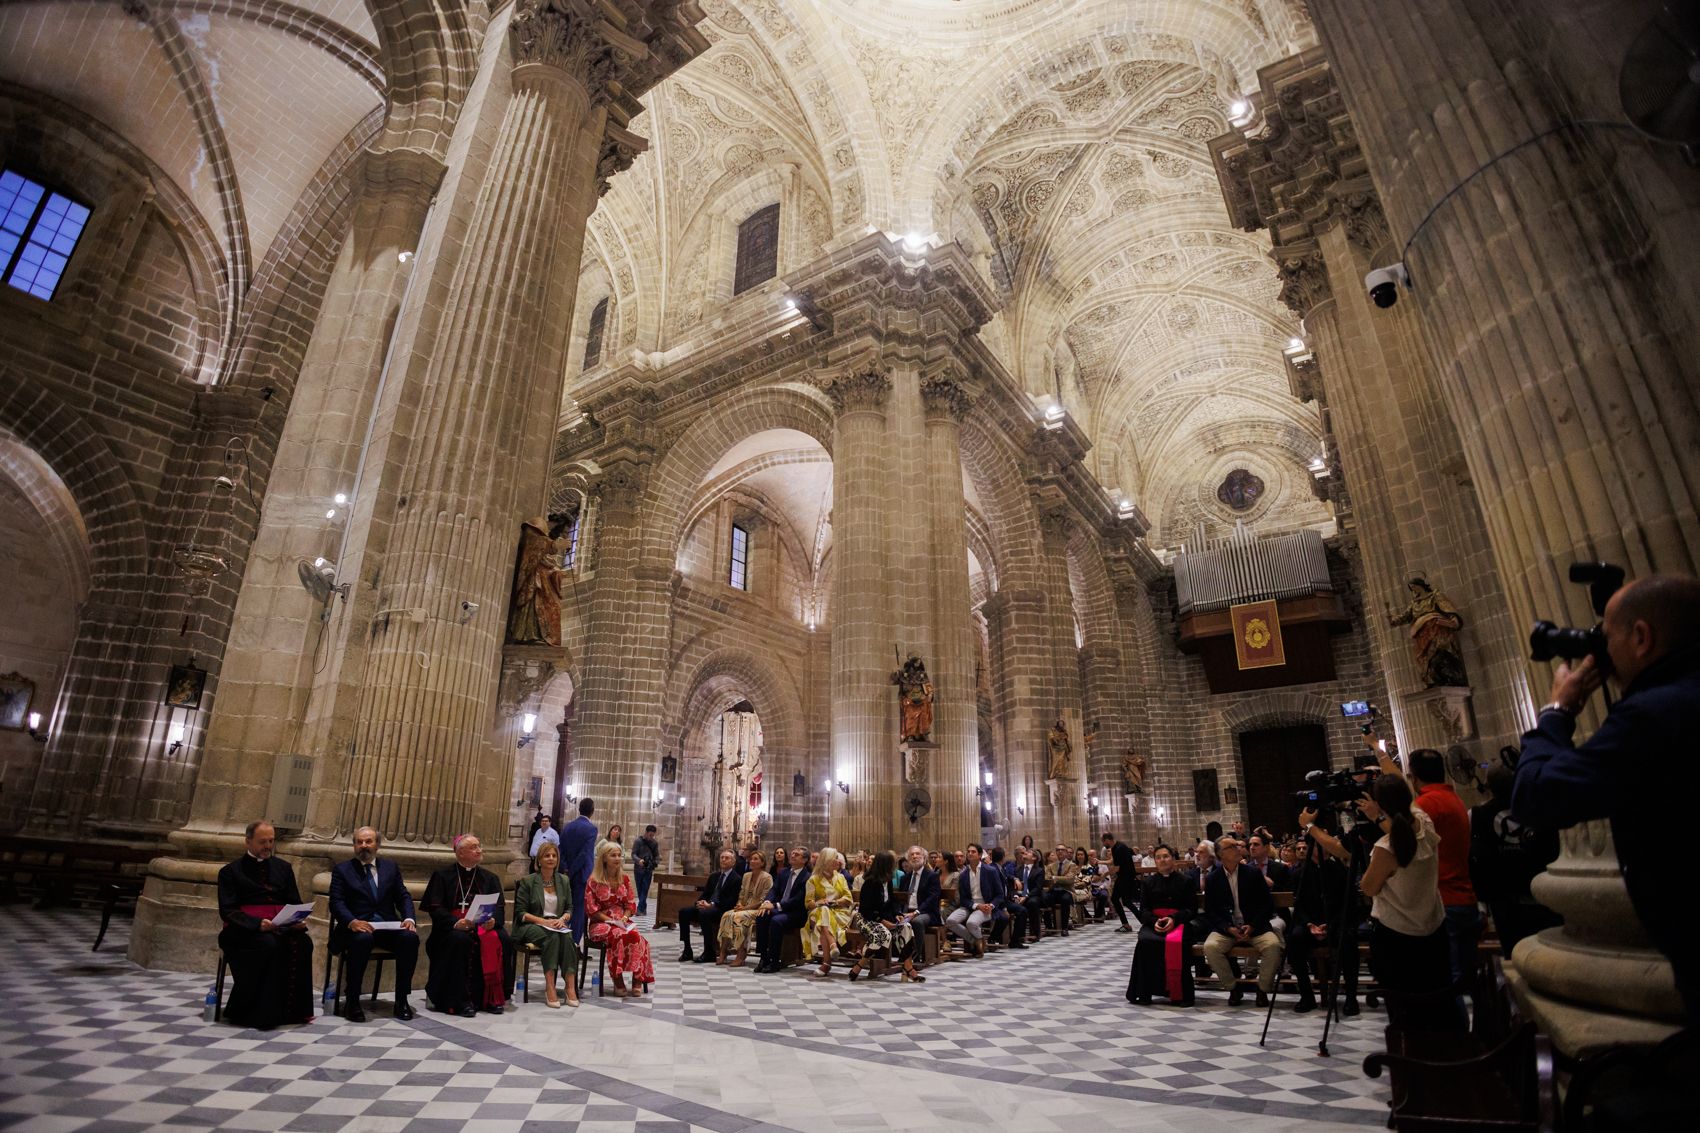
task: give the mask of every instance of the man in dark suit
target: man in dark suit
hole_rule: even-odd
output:
[[[678,916],[679,931],[683,947],[679,962],[713,962],[717,954],[718,929],[722,916],[736,906],[741,884],[741,877],[736,868],[738,855],[732,849],[722,849],[719,854],[718,871],[710,876],[704,884],[694,905],[681,909]],[[690,933],[692,924],[700,925],[704,936],[703,952],[693,957]]]
[[[1113,833],[1105,832],[1100,839],[1114,869],[1114,874],[1110,902],[1121,922],[1118,933],[1131,933],[1135,930],[1130,926],[1127,916],[1127,910],[1138,905],[1139,879],[1136,856],[1128,845],[1116,839]]]
[[[957,906],[946,921],[946,930],[962,939],[976,956],[983,956],[985,951],[984,933],[986,924],[1008,914],[1004,912],[1005,898],[1004,880],[1000,871],[989,863],[982,862],[982,847],[971,842],[966,849],[965,864],[958,880]]]
[[[774,870],[774,881],[756,921],[755,931],[760,959],[756,972],[771,973],[781,970],[781,954],[785,934],[803,925],[806,920],[805,895],[809,875],[808,866],[809,852],[805,847],[797,846],[789,851],[789,866]]]
[[[354,858],[337,863],[332,869],[329,902],[336,928],[330,944],[333,953],[341,949],[346,959],[344,1017],[353,1023],[367,1020],[360,1001],[364,972],[374,947],[381,944],[395,957],[395,1017],[405,1021],[415,1017],[408,1000],[419,948],[414,905],[397,864],[378,857],[380,837],[372,827],[361,827],[353,836]],[[400,922],[400,929],[376,929],[373,923]]]
[[[1272,891],[1293,891],[1293,878],[1291,869],[1276,858],[1271,852],[1269,841],[1261,833],[1253,833],[1247,840],[1249,856],[1246,864],[1263,875]]]
[[[1043,866],[1034,850],[1023,847],[1017,850],[1018,863],[1013,880],[1019,884],[1012,886],[1008,904],[1013,920],[1013,938],[1016,946],[1022,946],[1030,929],[1036,942],[1043,937],[1043,911],[1050,893]]]
[[[1242,862],[1243,849],[1236,838],[1228,834],[1219,841],[1217,851],[1222,864],[1205,879],[1205,920],[1209,933],[1202,945],[1206,962],[1224,986],[1231,987],[1229,1005],[1239,1005],[1244,993],[1230,964],[1229,950],[1237,945],[1248,945],[1257,950],[1259,963],[1257,1003],[1264,1006],[1279,974],[1284,947],[1281,935],[1272,929],[1274,906],[1271,890],[1261,874]]]
[[[585,887],[594,868],[598,829],[591,819],[595,808],[593,799],[586,797],[578,802],[578,816],[561,831],[561,868],[566,872],[572,895],[571,929],[574,940],[583,948],[585,932]]]
[[[912,927],[918,939],[932,928],[943,924],[940,906],[941,888],[938,873],[929,867],[927,851],[919,845],[912,845],[906,853],[904,879],[896,894],[900,916]]]

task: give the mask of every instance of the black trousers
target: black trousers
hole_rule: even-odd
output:
[[[399,1003],[408,999],[419,950],[418,933],[404,930],[382,930],[367,933],[347,931],[343,945],[345,964],[345,992],[350,1003],[358,1002],[364,986],[363,977],[374,947],[383,946],[395,956],[395,1000]]]
[[[1024,942],[1030,928],[1036,939],[1042,936],[1043,930],[1041,913],[1042,909],[1042,900],[1036,895],[1029,895],[1018,902],[1012,901],[1010,907],[1014,928],[1013,937],[1015,943]]]
[[[786,913],[776,909],[764,917],[758,917],[755,923],[755,932],[759,956],[763,964],[776,965],[780,962],[784,936],[795,927]]]
[[[295,929],[267,932],[226,925],[218,939],[234,981],[222,1015],[229,1022],[264,1030],[283,1024],[306,1023],[313,1018],[312,940],[306,931]]]
[[[1138,892],[1135,879],[1118,876],[1111,892],[1111,904],[1114,908],[1123,927],[1129,926],[1127,911],[1138,907]]]
[[[704,938],[703,952],[712,958],[717,955],[718,928],[723,914],[716,908],[704,909],[691,905],[680,910],[678,916],[678,924],[681,941],[687,949],[691,946],[690,930],[693,924],[701,926]]]

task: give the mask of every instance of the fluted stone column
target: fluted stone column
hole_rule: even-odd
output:
[[[1017,839],[1023,834],[1033,833],[1037,842],[1050,838],[1049,797],[1045,782],[1046,764],[1045,734],[1050,722],[1050,638],[1044,594],[1037,587],[1016,587],[1007,578],[1003,587],[988,597],[980,608],[988,623],[994,728],[1004,776],[998,792],[1011,834]]]
[[[1568,562],[1580,558],[1616,560],[1634,576],[1660,570],[1693,573],[1700,558],[1700,460],[1693,441],[1700,429],[1694,362],[1673,346],[1682,336],[1641,251],[1650,234],[1633,229],[1605,155],[1616,141],[1565,127],[1565,98],[1524,55],[1515,24],[1499,7],[1446,0],[1379,11],[1374,21],[1343,0],[1317,0],[1312,9],[1394,235],[1413,277],[1413,291],[1401,298],[1417,312],[1482,508],[1515,626],[1541,615],[1576,621],[1591,618],[1584,595],[1564,581]],[[1623,886],[1602,830],[1569,832],[1564,854],[1537,891],[1571,922],[1518,946],[1519,995],[1567,1054],[1612,1037],[1647,1037],[1653,1009],[1677,1010],[1670,970],[1632,934],[1633,918],[1597,919],[1596,911],[1623,904]],[[1529,681],[1543,691],[1551,675],[1540,665]],[[1610,979],[1600,979],[1606,955],[1617,956]]]
[[[936,689],[934,738],[940,745],[931,755],[929,775],[934,810],[917,825],[911,839],[900,805],[894,829],[904,837],[889,843],[896,846],[908,839],[929,846],[959,846],[978,839],[982,816],[976,786],[980,780],[975,672],[976,636],[970,604],[960,428],[972,402],[961,367],[948,358],[928,368],[920,378],[925,438],[919,455],[926,465],[927,509],[926,570],[932,575],[923,592],[929,595],[930,648],[926,656]]]
[[[1048,779],[1049,748],[1044,739],[1059,716],[1065,721],[1072,744],[1073,778],[1041,787],[1048,840],[1083,845],[1088,835],[1083,793],[1088,772],[1084,733],[1078,646],[1068,566],[1068,542],[1074,522],[1066,512],[1053,509],[1040,512],[1042,588],[1045,603],[1043,648],[1049,653],[1049,683],[1039,699],[1050,701],[1040,720],[1040,755]]]
[[[891,846],[897,829],[892,817],[901,813],[902,773],[898,753],[895,696],[888,677],[894,666],[886,556],[887,412],[892,392],[892,375],[876,364],[834,377],[825,388],[837,412],[833,440],[833,548],[831,666],[831,735],[826,775],[851,786],[848,795],[834,787],[829,798],[829,837],[839,849]]]

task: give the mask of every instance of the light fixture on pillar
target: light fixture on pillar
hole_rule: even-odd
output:
[[[832,327],[831,317],[817,306],[809,293],[802,291],[791,291],[784,296],[784,306],[787,311],[802,315],[815,331],[831,332]]]
[[[41,712],[30,712],[27,719],[29,735],[38,742],[45,743],[48,738],[47,733],[41,728],[42,716]]]
[[[823,788],[829,795],[833,787],[833,781],[829,778],[824,780],[823,781]]]
[[[399,251],[397,256],[398,262],[405,265],[411,262],[416,254],[410,250]]]
[[[1025,815],[1025,795],[1019,796],[1016,809],[1020,815]]]
[[[576,781],[566,785],[566,801],[570,804],[576,804],[578,800],[577,787]]]
[[[517,748],[523,748],[534,742],[536,738],[536,730],[537,714],[533,712],[527,712],[522,716],[521,727],[521,734],[517,743]]]
[[[917,231],[911,231],[902,236],[902,243],[906,251],[914,253],[921,253],[926,251],[931,247],[932,239],[928,234]]]
[[[174,757],[184,744],[186,730],[183,721],[174,719],[169,723],[167,738],[167,754]]]
[[[1229,107],[1228,114],[1230,123],[1237,128],[1243,128],[1251,124],[1255,116],[1255,107],[1252,101],[1243,97],[1234,100]]]

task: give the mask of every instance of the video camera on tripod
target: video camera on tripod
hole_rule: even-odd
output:
[[[1294,793],[1294,799],[1302,809],[1343,811],[1349,809],[1356,800],[1368,794],[1380,771],[1373,756],[1360,755],[1355,761],[1354,768],[1334,770],[1319,769],[1308,772],[1304,778],[1305,788]],[[1377,707],[1368,701],[1348,701],[1341,705],[1342,716],[1360,720],[1359,728],[1367,746],[1374,750],[1382,743],[1376,733]]]

